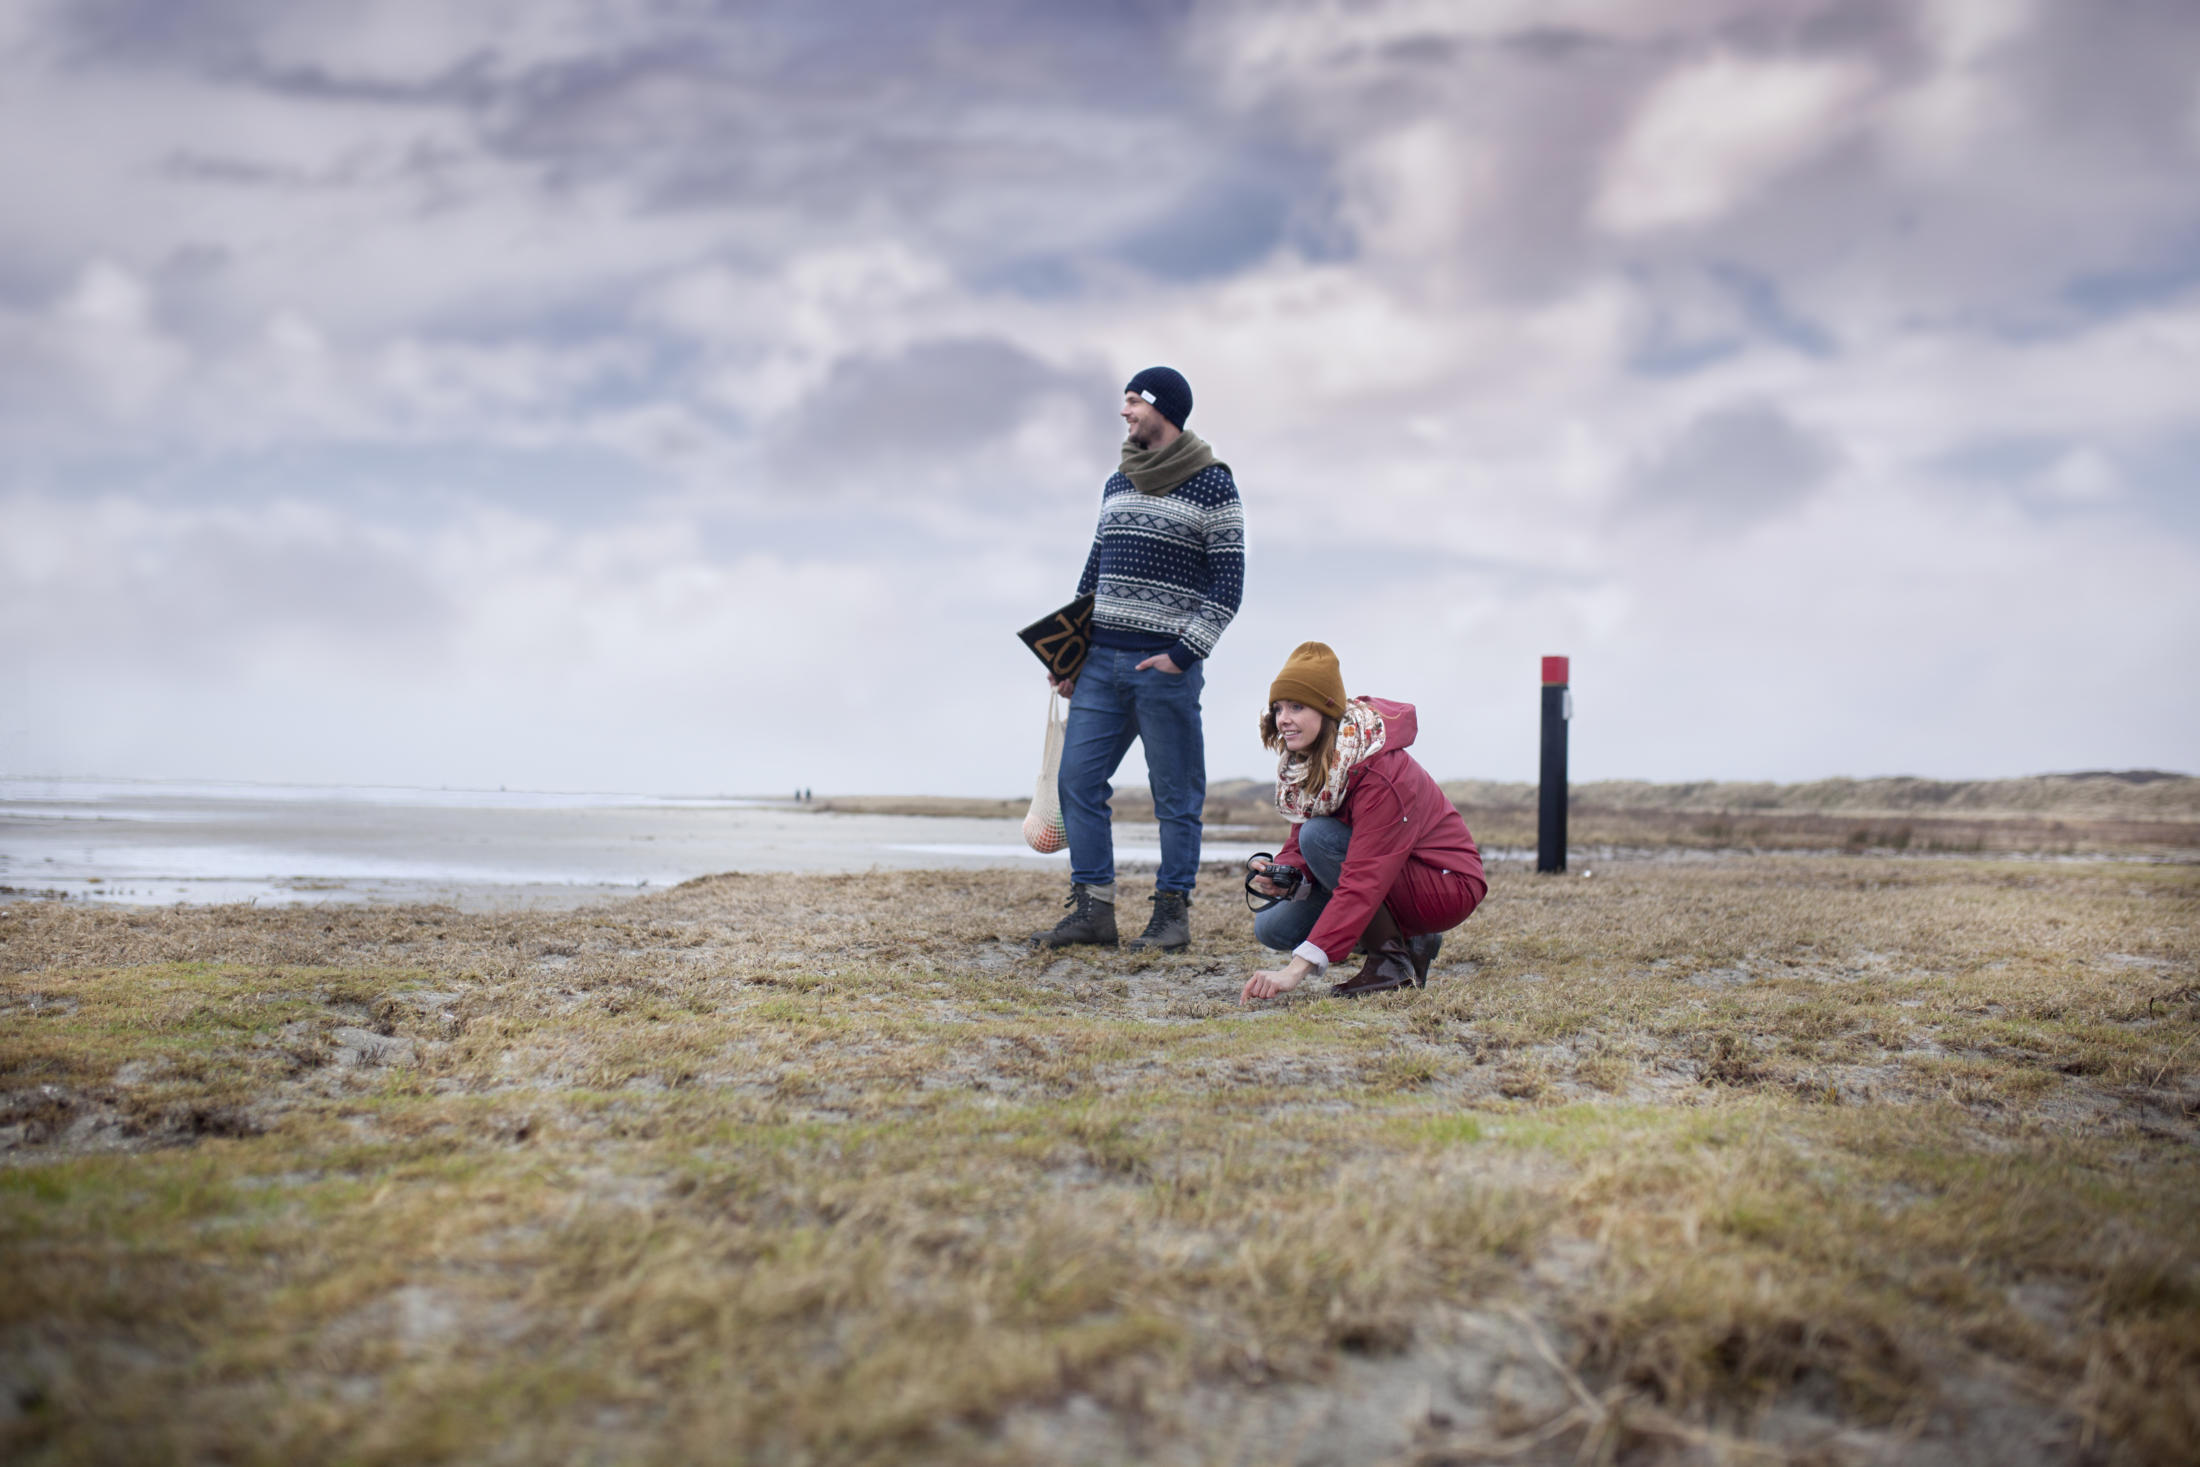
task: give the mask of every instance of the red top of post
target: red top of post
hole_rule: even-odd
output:
[[[1569,658],[1565,656],[1543,656],[1542,661],[1542,682],[1544,686],[1569,685]]]

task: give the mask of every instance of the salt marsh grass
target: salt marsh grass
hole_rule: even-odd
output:
[[[1020,939],[1057,915],[1058,883],[1022,872],[716,877],[635,902],[562,914],[469,916],[438,908],[96,910],[58,902],[0,906],[0,1454],[21,1462],[1793,1461],[2188,1462],[2200,1431],[2200,871],[2189,865],[1767,856],[1601,865],[1592,880],[1497,871],[1489,903],[1446,946],[1427,989],[1350,1004],[1311,995],[1244,1011],[1233,1000],[1257,954],[1223,872],[1207,873],[1188,956],[1030,952]]]

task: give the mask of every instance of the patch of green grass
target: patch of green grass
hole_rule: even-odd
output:
[[[1413,1136],[1427,1144],[1439,1147],[1477,1144],[1485,1139],[1484,1126],[1476,1116],[1458,1115],[1424,1120],[1401,1118]]]

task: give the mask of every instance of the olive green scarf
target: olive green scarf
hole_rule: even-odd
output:
[[[1165,495],[1217,461],[1210,446],[1195,434],[1185,430],[1161,449],[1139,449],[1126,439],[1122,449],[1120,469],[1140,493],[1151,495]]]

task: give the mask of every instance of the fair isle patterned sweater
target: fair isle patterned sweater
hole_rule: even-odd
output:
[[[1244,528],[1241,504],[1228,466],[1216,462],[1166,494],[1141,494],[1121,471],[1107,479],[1094,541],[1078,585],[1077,595],[1095,594],[1092,643],[1098,646],[1167,653],[1181,669],[1209,655],[1239,606],[1243,588]]]

